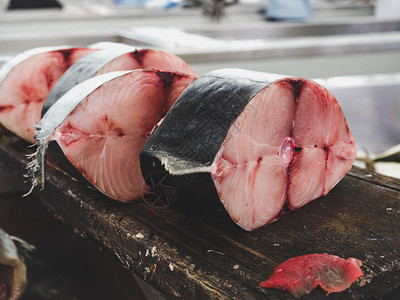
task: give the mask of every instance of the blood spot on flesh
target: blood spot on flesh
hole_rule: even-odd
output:
[[[301,79],[287,79],[283,81],[288,83],[292,86],[293,90],[293,93],[295,98],[298,99],[304,85],[305,81]]]
[[[27,85],[28,84],[22,84],[21,83],[20,88],[23,94],[27,95],[27,98],[31,98],[30,96],[34,91],[32,87]]]
[[[258,164],[259,163],[261,162],[263,158],[262,157],[258,157],[257,160]]]
[[[118,137],[122,137],[125,136],[125,135],[120,127],[116,127],[115,126],[114,131],[117,133]]]
[[[140,66],[144,65],[143,64],[143,60],[146,55],[147,54],[149,50],[145,49],[141,50],[136,50],[133,52],[131,52],[131,54],[136,61],[137,61]]]
[[[117,126],[116,126],[114,122],[110,121],[107,115],[104,115],[102,119],[107,125],[107,132],[115,132],[118,137],[124,137],[125,135],[125,133],[123,132],[121,127]]]
[[[176,80],[178,80],[184,76],[182,75],[170,72],[165,72],[157,71],[156,74],[163,82],[166,87],[170,87],[174,82]]]
[[[20,89],[22,93],[23,94],[21,98],[25,100],[21,100],[23,104],[28,105],[35,102],[38,103],[42,103],[45,99],[39,95],[37,90],[25,84],[21,84],[20,87]]]
[[[45,73],[47,84],[48,89],[49,89],[50,91],[53,86],[54,81],[53,74],[49,71]]]
[[[1,105],[0,108],[0,113],[11,110],[14,108],[14,105]]]
[[[75,127],[70,123],[67,124],[61,127],[56,135],[60,138],[58,139],[60,143],[66,146],[69,146],[89,136],[89,133],[87,133]]]
[[[70,66],[71,64],[71,57],[72,53],[76,50],[72,48],[73,49],[66,49],[58,50],[59,53],[63,55],[64,59],[65,62],[67,66]]]

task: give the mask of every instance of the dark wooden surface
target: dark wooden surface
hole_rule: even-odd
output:
[[[119,262],[98,247],[98,243],[81,238],[74,232],[74,228],[70,224],[61,222],[54,218],[42,204],[39,200],[32,196],[22,198],[13,194],[3,191],[3,186],[0,186],[0,227],[9,233],[31,243],[36,249],[29,253],[29,257],[25,261],[27,268],[27,276],[28,284],[21,300],[108,300],[112,299],[125,300],[163,300],[152,293],[149,298],[150,291],[144,290],[143,287],[148,288],[143,282],[123,268]],[[1,183],[12,184],[5,174],[1,172]]]
[[[81,235],[97,242],[109,253],[120,261],[128,270],[144,279],[168,298],[197,299],[293,299],[287,292],[261,288],[258,284],[269,276],[278,264],[294,256],[313,253],[326,253],[360,259],[365,277],[353,284],[351,288],[341,293],[334,293],[327,296],[321,289],[317,289],[303,299],[399,299],[400,293],[400,181],[355,168],[326,196],[316,200],[306,206],[283,217],[275,223],[252,232],[247,232],[235,226],[189,218],[168,208],[151,208],[143,201],[130,204],[119,203],[108,198],[78,182],[54,166],[50,155],[45,191],[36,190],[32,193],[58,217],[73,225]],[[0,168],[6,169],[25,192],[30,188],[29,184],[23,185],[23,173],[26,162],[27,144],[1,128],[0,133]]]

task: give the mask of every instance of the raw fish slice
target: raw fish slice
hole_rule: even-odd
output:
[[[333,95],[323,87],[310,80],[227,69],[211,72],[199,78],[184,92],[156,130],[152,134],[144,146],[141,154],[142,174],[148,181],[158,187],[157,178],[152,178],[152,174],[167,173],[176,190],[175,207],[200,207],[206,197],[213,197],[216,203],[218,198],[230,216],[238,225],[247,230],[252,230],[276,220],[280,214],[286,202],[291,209],[296,209],[329,192],[338,181],[349,171],[356,157],[356,144],[348,128],[342,112]],[[189,190],[200,184],[204,193],[190,195]],[[199,174],[204,174],[199,181]]]
[[[198,77],[193,69],[180,58],[172,54],[163,51],[146,49],[137,50],[132,47],[125,46],[103,50],[92,53],[77,61],[60,79],[49,94],[43,106],[42,115],[44,115],[51,106],[62,96],[72,88],[78,84],[94,76],[115,71],[155,68],[168,71],[177,71]]]
[[[275,288],[289,291],[293,296],[298,297],[308,294],[319,285],[323,289],[329,294],[333,292],[342,292],[351,286],[354,281],[363,276],[363,273],[360,267],[363,263],[357,259],[352,258],[344,259],[337,256],[324,253],[325,254],[310,254],[297,257],[291,258],[277,266],[274,270],[272,275],[266,280],[260,283],[260,286],[267,288]]]
[[[182,73],[147,69],[144,70],[111,72],[94,77],[76,86],[59,99],[48,111],[39,123],[36,137],[38,141],[38,151],[32,156],[33,160],[28,167],[28,171],[32,177],[33,187],[39,184],[44,185],[44,156],[49,142],[54,139],[58,144],[67,158],[83,176],[99,190],[111,198],[122,201],[131,201],[139,199],[145,191],[149,190],[141,176],[139,164],[139,153],[153,127],[159,122],[182,92],[196,78]]]
[[[29,142],[34,142],[34,125],[40,121],[42,106],[51,89],[57,81],[70,66],[79,59],[88,54],[97,50],[86,48],[37,48],[18,55],[5,64],[0,71],[0,123],[8,129]]]

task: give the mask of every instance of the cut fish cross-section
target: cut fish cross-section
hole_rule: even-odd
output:
[[[282,76],[228,69],[215,71],[200,77],[182,94],[158,128],[152,134],[146,143],[141,154],[142,172],[146,179],[155,171],[164,170],[176,184],[178,202],[192,202],[183,206],[201,205],[206,197],[218,198],[232,219],[244,229],[251,230],[272,222],[279,216],[286,202],[290,209],[296,209],[329,192],[350,169],[355,159],[356,145],[338,103],[331,93],[315,82],[300,78],[286,78]],[[196,184],[204,186],[198,194],[189,197],[187,191]]]
[[[52,140],[56,141],[67,158],[78,171],[96,188],[111,198],[122,201],[131,201],[139,199],[145,189],[149,189],[145,184],[140,172],[139,161],[139,153],[149,134],[153,128],[162,118],[182,92],[196,78],[182,73],[161,71],[154,69],[111,72],[87,80],[73,88],[58,100],[47,112],[39,123],[36,138],[38,142],[38,151],[31,156],[32,160],[28,166],[28,174],[32,179],[32,187],[44,184],[45,155],[48,143]]]

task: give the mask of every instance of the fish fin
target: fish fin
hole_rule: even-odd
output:
[[[25,258],[31,259],[29,252],[31,252],[35,250],[36,248],[34,245],[30,244],[24,240],[20,238],[14,236],[10,236],[18,250],[19,255],[21,256],[21,255]]]
[[[43,139],[45,140],[40,140],[32,146],[36,146],[37,148],[35,152],[26,156],[31,161],[27,164],[25,177],[30,179],[32,185],[30,190],[25,194],[24,193],[23,197],[30,195],[29,194],[33,191],[35,187],[40,185],[42,190],[44,189],[45,181],[45,162],[47,150],[48,149],[49,139]]]
[[[183,175],[195,173],[199,172],[204,173],[211,172],[211,163],[213,162],[208,162],[204,164],[195,163],[193,162],[169,156],[162,156],[158,158],[162,166],[164,166],[165,170],[171,175]]]

